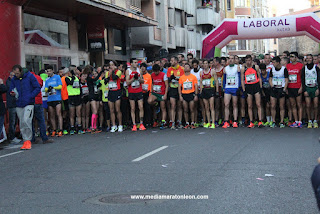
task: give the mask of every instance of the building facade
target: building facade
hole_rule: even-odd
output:
[[[197,0],[153,0],[149,2],[149,9],[147,16],[158,21],[158,25],[145,27],[132,28],[130,33],[132,42],[132,49],[138,53],[140,53],[140,57],[146,57],[150,59],[153,59],[169,55],[192,52],[199,58],[202,45],[202,38],[219,24],[225,16],[224,11],[223,1],[213,0],[215,1]],[[167,50],[167,54],[163,54],[160,50],[164,50]]]

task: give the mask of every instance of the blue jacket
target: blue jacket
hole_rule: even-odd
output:
[[[18,97],[16,101],[16,106],[19,107],[24,107],[28,105],[34,105],[35,101],[35,97],[39,94],[41,89],[37,79],[34,77],[35,76],[28,71],[22,73],[22,78],[13,77],[10,87],[10,93],[15,87],[18,93]]]

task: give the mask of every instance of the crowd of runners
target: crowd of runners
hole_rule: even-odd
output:
[[[296,52],[285,52],[280,56],[271,57],[268,53],[261,60],[251,55],[241,58],[237,56],[217,57],[210,59],[195,59],[191,53],[185,58],[183,54],[149,62],[131,59],[129,63],[119,63],[112,61],[103,66],[95,68],[89,65],[82,67],[72,66],[55,71],[51,65],[37,74],[19,65],[14,66],[5,85],[0,79],[0,93],[7,93],[7,108],[9,112],[9,140],[14,143],[21,141],[16,138],[16,115],[19,119],[20,129],[24,144],[20,149],[31,149],[31,142],[35,142],[38,135],[46,143],[54,141],[48,137],[79,134],[106,132],[121,132],[128,128],[133,132],[146,130],[147,128],[192,129],[199,127],[214,129],[220,127],[224,128],[244,126],[249,128],[260,127],[301,128],[305,125],[309,128],[318,128],[318,101],[320,80],[319,65],[320,56],[307,55],[302,57]],[[0,110],[1,115],[5,114],[3,101]],[[3,124],[3,116],[0,116],[0,125]]]

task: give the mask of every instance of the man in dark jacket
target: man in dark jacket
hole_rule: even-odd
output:
[[[6,102],[7,106],[6,106],[9,112],[9,130],[8,138],[11,143],[19,143],[21,140],[15,137],[16,124],[17,120],[16,119],[17,116],[16,111],[16,102],[15,97],[10,96],[10,88],[11,82],[14,76],[14,72],[12,70],[6,82],[7,91],[6,96]]]
[[[20,124],[20,129],[23,139],[24,143],[21,149],[31,149],[31,142],[33,133],[32,128],[32,123],[34,111],[35,97],[39,94],[41,89],[39,84],[37,80],[27,69],[23,68],[19,65],[14,65],[13,70],[15,76],[12,80],[10,88],[10,95],[16,97],[16,109]]]
[[[1,136],[3,128],[4,123],[4,119],[6,111],[6,110],[5,106],[3,102],[3,98],[2,96],[5,92],[6,94],[7,88],[4,84],[3,80],[1,78],[0,80],[0,136]]]

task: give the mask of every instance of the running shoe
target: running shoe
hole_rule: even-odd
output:
[[[137,131],[137,126],[135,125],[133,125],[132,131],[135,131],[133,132]]]
[[[232,128],[238,128],[238,126],[237,122],[233,122],[232,126],[234,127]]]
[[[303,126],[301,122],[300,121],[297,125],[298,128],[303,128]]]
[[[210,123],[204,123],[203,127],[205,128],[209,128],[210,127]]]
[[[289,121],[287,125],[290,127],[293,123],[294,122]]]
[[[140,123],[139,123],[136,125],[138,130],[140,127]]]
[[[112,126],[111,131],[109,132],[113,133],[117,131],[117,126]]]
[[[190,129],[192,127],[188,124],[187,123],[185,127],[184,125],[184,129]]]
[[[250,122],[250,124],[246,127],[250,128],[254,128],[255,127],[254,123]]]
[[[280,128],[285,128],[285,127],[284,123],[280,123]]]
[[[142,131],[146,130],[145,126],[142,124],[140,124],[139,130]]]
[[[215,129],[215,124],[213,122],[209,128],[214,129]]]
[[[258,128],[263,128],[263,126],[264,126],[262,122],[260,121],[258,124]]]
[[[96,129],[94,133],[101,133],[102,131],[103,130],[97,129]]]
[[[106,132],[109,132],[110,131],[110,127],[107,127],[106,130]]]
[[[55,137],[56,133],[54,130],[51,135],[51,137]]]
[[[70,135],[74,135],[75,134],[74,130],[70,130]]]
[[[158,127],[158,123],[156,121],[154,122],[152,127],[154,128]]]
[[[289,118],[287,117],[288,118],[284,118],[284,123],[286,123],[286,125],[289,121]]]
[[[118,132],[123,132],[123,127],[124,126],[120,125],[118,127]]]
[[[183,127],[182,123],[180,122],[178,122],[176,128],[182,129]]]
[[[61,131],[58,132],[58,137],[62,137],[63,136],[63,132]]]
[[[30,150],[31,148],[31,141],[25,141],[23,145],[20,149],[23,150]]]
[[[170,121],[169,124],[169,126],[167,127],[171,128],[173,124],[174,123]]]
[[[222,120],[221,118],[218,123],[220,125],[221,125],[223,121]]]
[[[68,135],[68,131],[67,130],[63,130],[63,135]]]
[[[258,121],[255,121],[254,124],[256,127],[258,125]]]
[[[46,131],[46,135],[49,136],[50,135],[49,131]]]
[[[271,122],[270,128],[275,128],[276,126],[274,122]]]
[[[160,126],[160,130],[162,130],[166,128],[166,122],[162,122]]]
[[[87,132],[85,133],[90,133],[91,131],[89,128],[85,130]]]
[[[298,126],[299,125],[295,122],[291,124],[290,127],[293,128],[297,128]]]
[[[196,128],[200,127],[200,124],[199,123],[195,123],[194,125]]]
[[[319,128],[318,124],[315,120],[313,123],[313,127],[315,128]]]
[[[196,129],[196,128],[195,124],[191,124],[190,127],[192,129]]]
[[[218,127],[219,127],[219,126],[218,122],[215,122],[215,126]]]
[[[225,121],[223,126],[221,127],[224,128],[225,128],[225,129],[230,127],[229,123]]]
[[[173,122],[171,126],[171,129],[174,130],[176,129],[175,123]],[[169,126],[170,128],[170,123]]]
[[[312,122],[308,122],[308,124],[307,128],[312,128],[312,124],[313,126]]]

